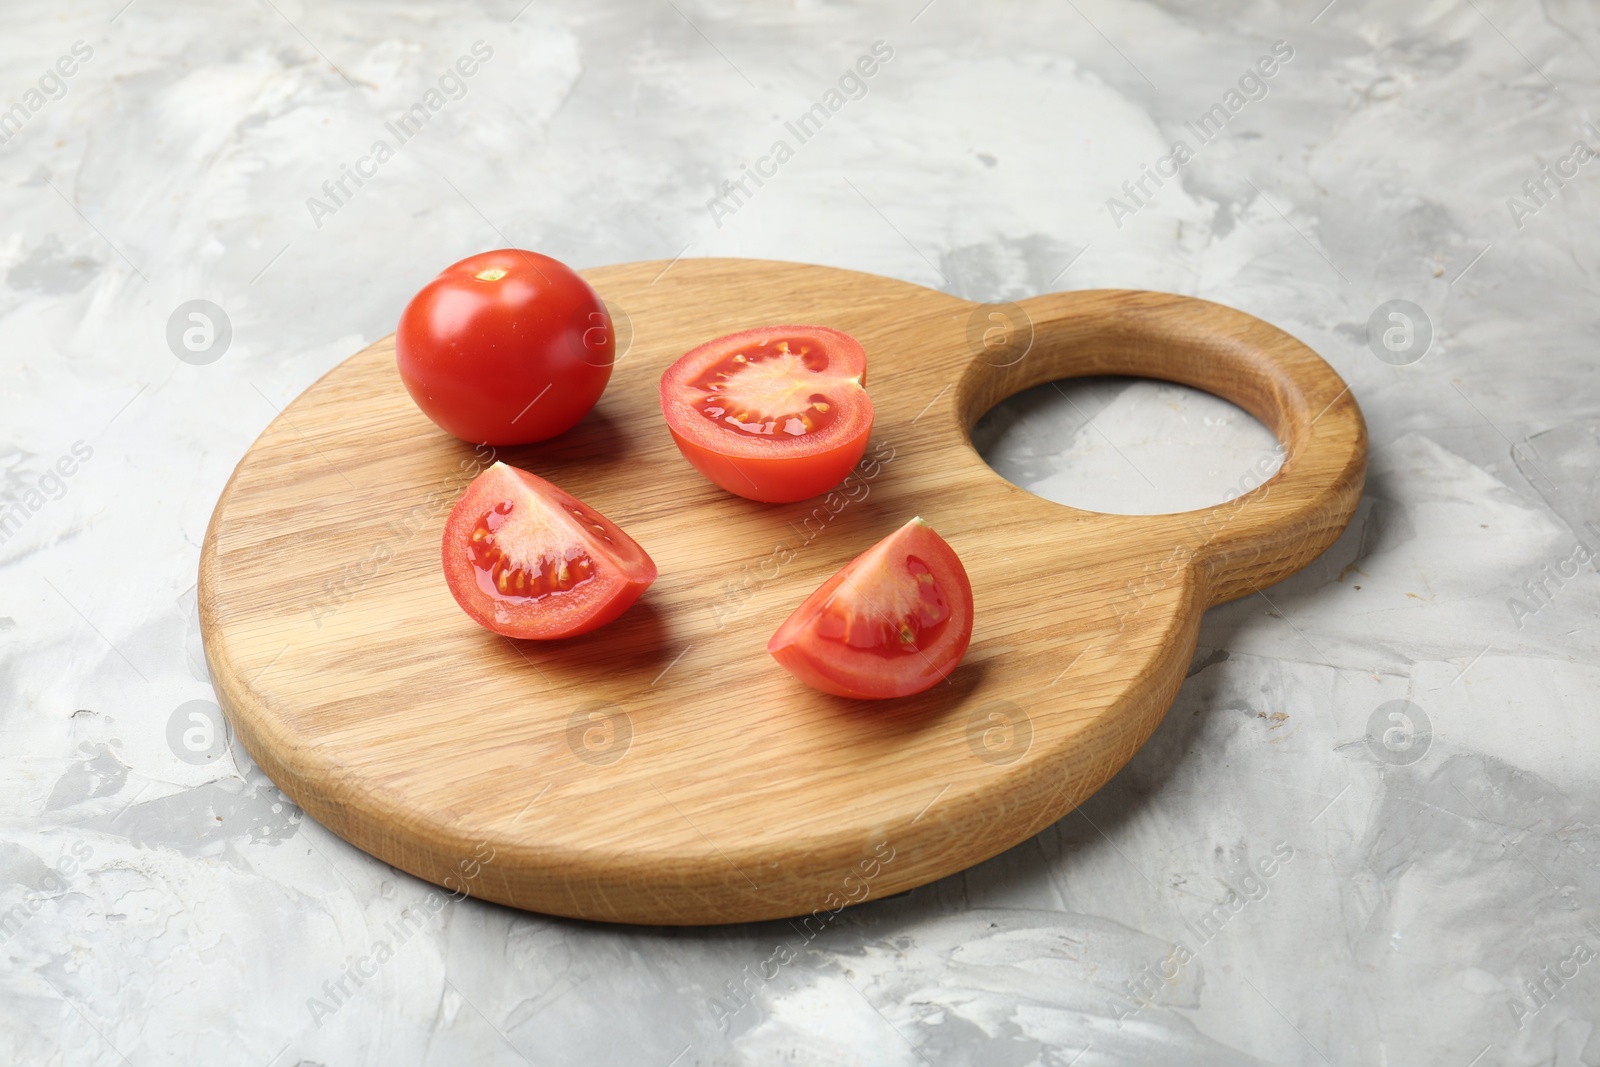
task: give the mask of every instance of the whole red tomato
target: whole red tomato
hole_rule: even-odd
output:
[[[398,370],[404,385],[423,412],[445,431],[476,444],[515,445],[545,440],[571,428],[595,405],[610,379],[615,358],[611,319],[595,291],[576,273],[555,259],[530,251],[506,249],[475,255],[450,266],[414,296],[402,314],[395,339]]]

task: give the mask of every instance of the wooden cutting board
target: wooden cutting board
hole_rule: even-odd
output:
[[[243,457],[218,502],[204,545],[199,582],[204,644],[219,699],[247,752],[308,814],[371,855],[449,889],[526,909],[588,919],[665,924],[725,923],[827,912],[923,884],[991,857],[1057,820],[1101,786],[1151,734],[1174,698],[1194,650],[1202,611],[1291,575],[1334,541],[1357,506],[1367,458],[1364,421],[1345,383],[1304,344],[1250,315],[1197,299],[1134,290],[1058,293],[993,308],[878,276],[787,263],[719,259],[627,264],[585,273],[617,315],[621,358],[599,407],[559,440],[490,453],[442,433],[414,407],[397,376],[390,337],[350,357],[290,403]],[[1289,454],[1277,476],[1226,504],[1185,514],[1129,517],[1085,512],[1041,499],[1002,480],[972,449],[969,427],[999,400],[1044,381],[1094,374],[1138,375],[1185,383],[1230,399],[1272,427]],[[850,332],[865,345],[876,421],[866,460],[835,494],[798,504],[767,506],[725,494],[682,461],[660,415],[656,391],[663,368],[688,349],[717,335],[771,323],[820,323]],[[473,474],[495,457],[553,480],[627,529],[657,561],[661,578],[625,616],[590,635],[555,643],[514,642],[478,628],[456,606],[441,575],[440,538],[448,511]],[[975,633],[965,661],[945,684],[903,701],[856,702],[805,689],[765,654],[765,641],[798,603],[839,567],[916,514],[927,520],[963,558],[976,595]]]

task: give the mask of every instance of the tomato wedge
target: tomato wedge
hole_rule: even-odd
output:
[[[684,457],[711,481],[731,493],[762,502],[793,502],[817,496],[841,482],[861,458],[868,442],[873,418],[872,404],[864,389],[866,358],[862,346],[848,334],[823,326],[769,326],[727,335],[693,349],[670,366],[661,379],[660,401],[670,431]]]
[[[643,549],[615,524],[552,483],[498,461],[476,477],[452,509],[445,528],[442,549],[444,575],[453,596],[470,618],[492,631],[514,638],[553,639],[585,633],[611,621],[628,608],[657,577],[657,567]]]
[[[811,687],[840,696],[871,699],[907,696],[927,689],[947,677],[961,661],[972,636],[974,605],[970,581],[955,551],[921,518],[915,518],[845,566],[819,588],[784,622],[768,643],[768,652],[795,677]]]

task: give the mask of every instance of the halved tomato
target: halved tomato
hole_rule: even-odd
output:
[[[615,524],[553,484],[530,473],[497,462],[476,477],[453,508],[446,524],[442,546],[443,568],[450,591],[465,612],[483,627],[510,637],[544,639],[568,637],[593,630],[623,613],[657,577],[657,567],[643,549]]]
[[[972,636],[974,604],[970,581],[955,551],[921,518],[915,518],[851,562],[821,586],[787,619],[767,644],[768,652],[800,681],[825,692],[855,698],[903,697],[925,690],[947,677],[961,661]]]
[[[793,502],[819,495],[841,482],[865,453],[874,412],[864,388],[866,357],[862,346],[848,334],[822,326],[770,326],[724,336],[693,349],[670,366],[661,379],[660,399],[669,430],[685,458],[710,480],[727,491],[761,502]]]

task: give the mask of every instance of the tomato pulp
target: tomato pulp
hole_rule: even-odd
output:
[[[974,604],[970,581],[955,551],[920,518],[915,518],[845,566],[819,588],[785,621],[768,643],[768,652],[804,684],[840,696],[869,699],[906,696],[925,690],[947,677],[961,661],[972,636]]]
[[[528,472],[497,462],[477,477],[454,506],[447,521],[442,546],[443,568],[449,590],[466,613],[482,626],[509,637],[542,639],[561,638],[588,632],[614,619],[630,606],[657,577],[656,565],[640,546],[615,524],[555,485]]]
[[[874,412],[864,388],[866,357],[862,346],[848,334],[821,326],[770,326],[724,336],[693,349],[670,366],[661,379],[660,400],[669,430],[685,458],[716,485],[737,495],[763,502],[792,502],[820,495],[844,479],[865,453]]]
[[[557,260],[530,251],[507,249],[475,255],[450,266],[414,296],[402,314],[395,337],[397,364],[402,381],[421,410],[445,431],[477,444],[510,445],[542,441],[570,429],[596,404],[610,379],[614,360],[612,325],[604,304],[581,277]]]

